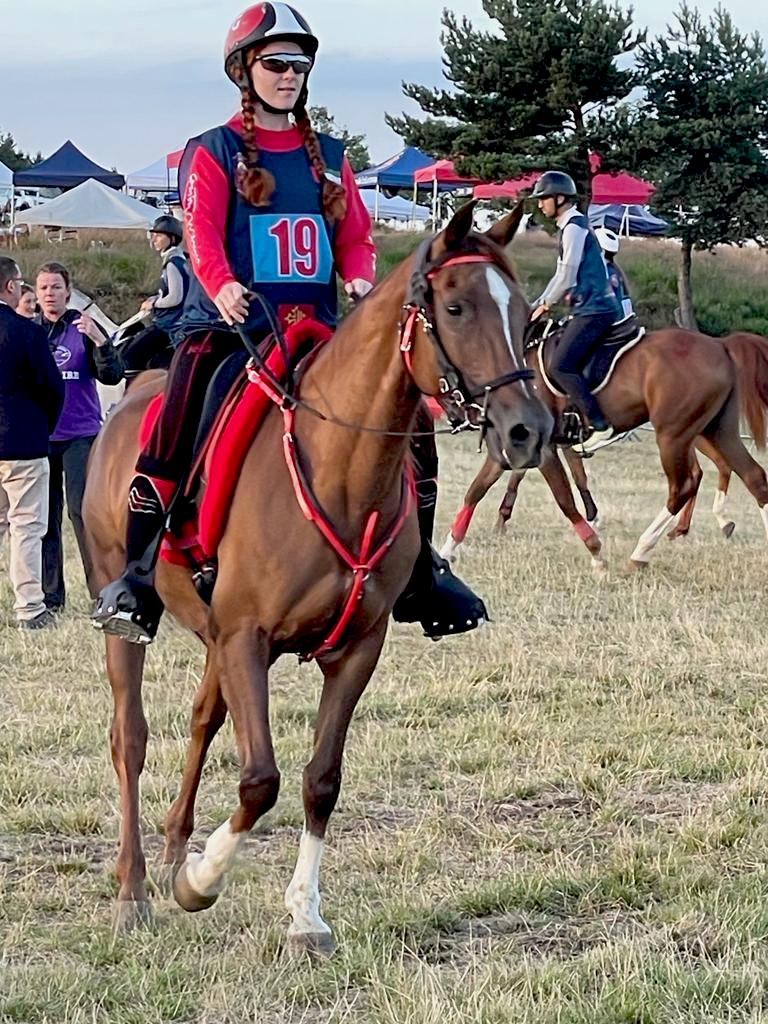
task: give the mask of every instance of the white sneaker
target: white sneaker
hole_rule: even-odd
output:
[[[614,428],[610,427],[601,431],[594,431],[584,442],[573,445],[573,450],[579,455],[590,454],[604,447],[612,441],[616,439]]]

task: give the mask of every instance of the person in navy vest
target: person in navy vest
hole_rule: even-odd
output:
[[[601,250],[585,216],[576,206],[577,190],[573,179],[563,171],[551,170],[543,174],[536,183],[533,194],[543,215],[555,220],[558,228],[559,256],[556,272],[536,303],[530,320],[536,320],[547,313],[552,305],[566,300],[573,311],[555,351],[550,368],[551,375],[580,412],[589,433],[590,445],[611,438],[613,431],[588,387],[581,372],[607,331],[620,317],[621,309],[611,284]]]
[[[69,270],[62,263],[50,262],[40,266],[36,276],[36,293],[41,312],[38,321],[42,327],[64,383],[64,407],[49,442],[50,482],[48,530],[43,540],[43,583],[46,607],[55,612],[63,611],[65,603],[65,591],[62,534],[62,522],[65,493],[68,514],[74,530],[91,597],[96,597],[91,584],[92,567],[85,539],[82,506],[89,452],[102,423],[102,412],[96,384],[115,385],[122,379],[122,364],[110,340],[91,316],[67,307],[72,292]]]
[[[605,258],[609,279],[621,307],[620,323],[635,315],[635,311],[626,278],[622,269],[615,261],[615,257],[618,253],[620,248],[620,238],[616,232],[602,225],[595,229],[595,235]]]
[[[242,346],[231,325],[242,324],[254,340],[268,336],[271,327],[260,303],[248,299],[251,286],[261,292],[284,327],[307,316],[335,328],[337,316],[336,273],[352,299],[366,296],[375,282],[375,256],[370,220],[341,141],[314,131],[307,113],[308,79],[319,45],[306,20],[289,4],[265,2],[249,7],[232,25],[225,44],[225,72],[241,93],[241,110],[226,123],[188,141],[178,172],[192,274],[179,330],[183,338],[171,362],[162,412],[138,463],[129,498],[126,571],[102,591],[93,616],[94,625],[134,643],[151,643],[162,607],[152,585],[154,565],[169,505],[188,469],[207,385],[222,360]],[[483,603],[444,567],[425,557],[418,561],[421,592],[428,604],[435,591],[456,605],[456,621],[475,625],[486,615]],[[413,600],[402,612],[411,621]],[[449,624],[445,631],[459,632],[462,628]]]
[[[162,273],[158,292],[143,303],[142,310],[151,312],[151,322],[149,326],[119,346],[120,356],[128,382],[142,371],[152,368],[167,368],[171,360],[172,346],[177,339],[177,329],[180,322],[189,285],[188,261],[182,246],[183,234],[183,225],[176,217],[163,215],[156,219],[150,231],[153,246],[162,256]]]

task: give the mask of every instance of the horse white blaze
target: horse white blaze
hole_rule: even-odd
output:
[[[680,513],[673,514],[665,507],[641,536],[631,556],[631,560],[637,562],[647,562],[651,552],[670,525],[678,520]]]
[[[207,896],[220,892],[224,883],[224,877],[233,865],[239,848],[246,833],[232,833],[229,819],[216,829],[206,843],[204,854],[193,853],[187,854],[186,863],[187,878],[191,887],[200,895]]]
[[[511,293],[508,285],[498,268],[490,266],[485,271],[489,292],[499,309],[507,345],[516,368],[519,370],[524,369],[515,352],[512,340],[509,316],[509,305],[511,298]],[[520,382],[526,394],[530,396],[529,388],[524,380]]]
[[[331,928],[325,923],[320,914],[319,869],[325,841],[304,831],[300,841],[300,847],[294,874],[285,894],[285,905],[292,916],[292,922],[288,930],[288,935],[326,933],[331,934]]]

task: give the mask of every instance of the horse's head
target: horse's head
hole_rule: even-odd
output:
[[[473,203],[466,204],[457,212],[444,230],[417,252],[408,299],[412,317],[422,321],[424,338],[432,342],[414,345],[412,356],[413,377],[424,393],[438,396],[453,418],[459,416],[485,429],[490,455],[505,468],[522,469],[539,465],[542,447],[549,439],[553,425],[552,417],[535,393],[531,373],[524,362],[523,343],[530,309],[503,250],[518,229],[522,215],[522,204],[483,234],[472,231]]]

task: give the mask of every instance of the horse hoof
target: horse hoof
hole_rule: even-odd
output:
[[[192,913],[208,909],[218,900],[219,893],[208,895],[202,895],[193,888],[188,879],[186,861],[179,868],[173,877],[172,890],[174,899],[180,907],[186,911]]]
[[[736,524],[732,521],[730,521],[722,526],[722,531],[724,536],[726,540],[730,539],[734,533]]]
[[[608,572],[608,564],[603,558],[594,558],[592,561],[592,573],[597,578],[603,578],[607,576]]]
[[[502,516],[498,515],[495,527],[495,533],[500,534],[504,532],[508,524],[508,520]]]
[[[146,900],[142,901],[128,900],[117,900],[114,905],[112,918],[113,930],[114,934],[126,934],[137,929],[152,927],[153,919],[153,911],[151,903]]]
[[[630,572],[640,572],[645,571],[648,567],[648,562],[634,559],[630,559],[628,564],[628,568]]]
[[[335,952],[337,947],[333,935],[329,932],[319,932],[315,933],[304,933],[288,934],[287,950],[290,956],[297,958],[307,956],[322,958],[330,958]]]

